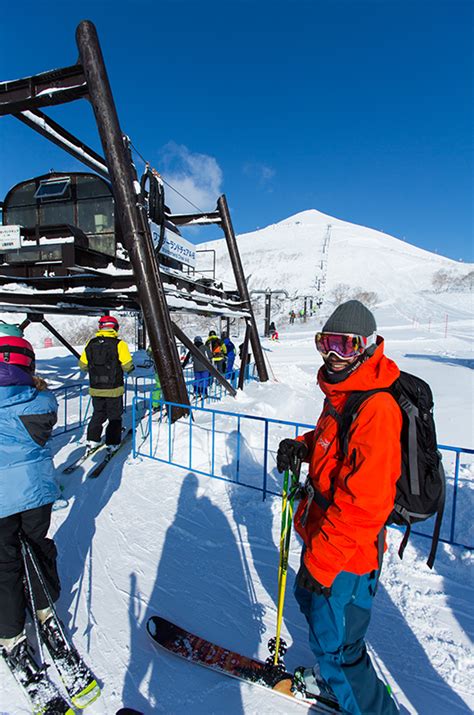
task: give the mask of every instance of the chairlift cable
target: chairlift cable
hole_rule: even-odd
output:
[[[198,210],[201,213],[205,213],[201,208],[196,205],[178,190],[174,187],[167,181],[164,178],[161,174],[159,174],[160,178],[166,186],[170,188],[194,208]],[[151,167],[151,164],[143,156],[138,150],[130,140],[130,145],[145,164],[146,165]]]

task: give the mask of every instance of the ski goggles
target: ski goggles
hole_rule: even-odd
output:
[[[358,335],[335,333],[318,332],[315,336],[315,341],[317,349],[324,357],[332,352],[343,359],[349,359],[362,354],[374,341],[374,335],[366,337]]]

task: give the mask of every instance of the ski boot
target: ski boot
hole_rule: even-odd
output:
[[[34,715],[74,715],[74,712],[58,690],[55,684],[51,682],[46,673],[46,667],[38,665],[34,658],[25,636],[9,652],[4,646],[0,646],[0,654],[4,659],[12,674],[31,702]]]
[[[307,700],[312,700],[326,703],[336,710],[341,710],[333,690],[325,681],[319,673],[319,670],[316,665],[314,668],[308,668],[300,667],[296,668],[293,678],[292,691],[297,699],[299,694],[303,698]]]
[[[62,630],[59,626],[56,617],[52,615],[40,625],[40,633],[42,640],[46,646],[70,699],[76,708],[81,709],[86,707],[98,698],[101,692],[92,672],[84,662],[75,648],[63,635]]]

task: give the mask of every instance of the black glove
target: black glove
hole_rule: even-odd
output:
[[[301,588],[318,595],[323,595],[327,597],[331,596],[331,587],[326,587],[319,583],[309,572],[306,566],[302,562],[296,578],[297,585]]]
[[[278,472],[282,473],[287,470],[295,471],[296,463],[297,459],[303,461],[308,453],[308,449],[305,443],[303,442],[292,439],[285,439],[280,442],[276,460]]]

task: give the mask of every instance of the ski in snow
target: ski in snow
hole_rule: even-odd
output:
[[[210,642],[190,632],[185,630],[165,619],[157,616],[153,616],[147,620],[147,630],[153,641],[168,651],[189,661],[237,679],[266,688],[307,708],[311,707],[314,712],[329,714],[342,713],[339,705],[333,701],[322,697],[316,701],[304,698],[300,693],[293,693],[291,689],[293,684],[293,674],[282,671],[277,667],[271,666],[261,661],[246,657]]]
[[[4,648],[0,648],[0,654],[13,676],[24,692],[30,702],[34,715],[74,715],[74,713],[53,682],[49,679],[44,666],[40,666],[34,658],[30,647],[26,641],[20,645],[20,650],[13,653],[7,653]]]
[[[87,477],[93,479],[99,477],[104,469],[114,457],[114,456],[120,452],[124,444],[133,434],[133,430],[130,428],[123,437],[118,449],[112,452],[108,452],[104,457],[87,475]]]
[[[78,468],[91,456],[97,452],[105,447],[104,442],[99,445],[89,449],[85,448],[85,452],[74,460],[74,461],[65,467],[62,471],[63,474],[70,474]]]
[[[41,639],[48,651],[51,659],[56,668],[70,700],[76,708],[83,709],[100,697],[101,691],[93,674],[65,633],[64,629],[55,612],[39,629]]]

